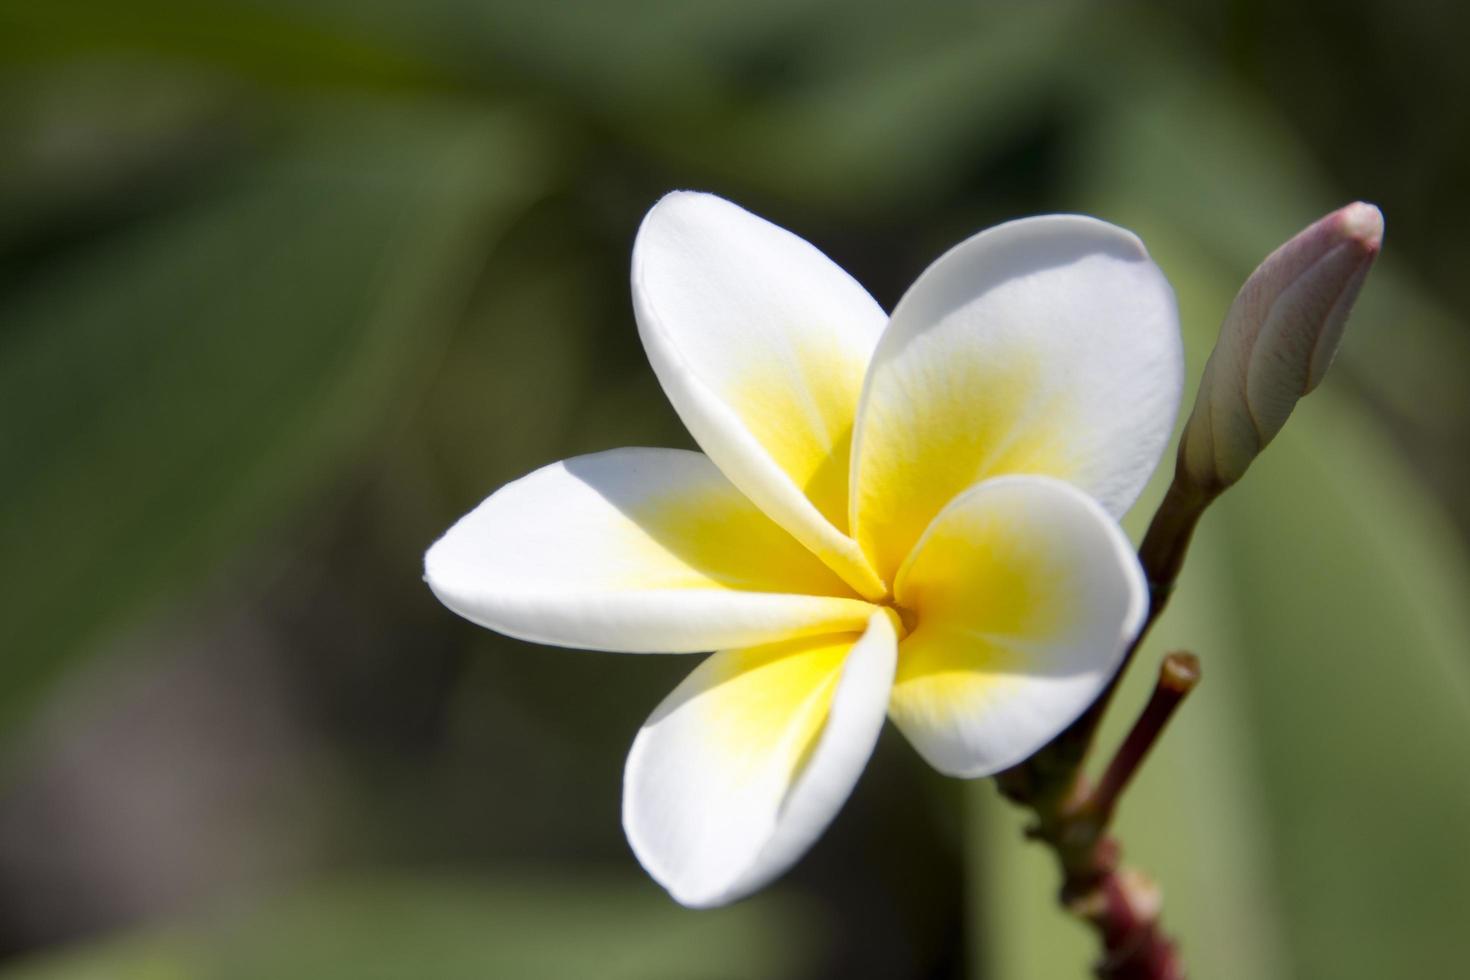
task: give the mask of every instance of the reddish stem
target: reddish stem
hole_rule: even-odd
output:
[[[1103,915],[1095,923],[1103,937],[1104,955],[1096,967],[1097,976],[1109,980],[1184,980],[1186,974],[1176,946],[1162,931],[1159,925],[1160,894],[1157,886],[1140,874],[1124,869],[1110,873],[1100,885],[1098,892]]]
[[[1177,652],[1165,657],[1153,694],[1096,787],[1091,789],[1078,770],[1066,783],[1036,779],[1047,774],[1023,766],[1001,775],[997,782],[1004,794],[1033,810],[1038,820],[1027,833],[1048,844],[1056,854],[1064,877],[1060,897],[1065,907],[1097,928],[1103,949],[1096,975],[1107,980],[1184,980],[1185,972],[1178,950],[1159,925],[1161,901],[1158,888],[1138,871],[1120,867],[1121,849],[1115,837],[1105,833],[1121,796],[1183,700],[1200,680],[1199,663],[1192,654]]]
[[[1201,674],[1198,658],[1186,651],[1167,654],[1162,663],[1159,678],[1149,701],[1120,747],[1091,796],[1090,804],[1097,810],[1104,825],[1108,822],[1120,796],[1156,743],[1166,725],[1184,699],[1200,680]]]
[[[1096,702],[1040,752],[1020,765],[996,776],[1001,793],[1035,813],[1036,821],[1026,832],[1052,847],[1064,876],[1060,898],[1065,906],[1097,927],[1105,954],[1097,967],[1098,976],[1112,980],[1183,980],[1186,974],[1177,949],[1159,928],[1159,890],[1138,872],[1119,868],[1120,847],[1106,831],[1119,799],[1180,703],[1199,680],[1198,661],[1188,653],[1166,656],[1154,694],[1095,789],[1090,788],[1082,768],[1123,674],[1170,598],[1199,518],[1220,489],[1195,486],[1181,465],[1140,546],[1139,558],[1147,578],[1150,602],[1145,622],[1124,656],[1122,665]]]

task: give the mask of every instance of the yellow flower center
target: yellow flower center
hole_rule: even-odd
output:
[[[918,614],[916,610],[900,605],[890,597],[884,601],[883,605],[891,610],[896,614],[898,621],[895,625],[900,639],[901,640],[917,628],[918,620]]]

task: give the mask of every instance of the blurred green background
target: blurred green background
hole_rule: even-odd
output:
[[[1178,290],[1193,376],[1239,281],[1268,250],[1317,215],[1358,197],[1384,208],[1388,237],[1333,373],[1243,482],[1209,514],[1177,598],[1140,662],[1111,730],[1127,721],[1166,645],[1200,652],[1207,678],[1121,810],[1124,845],[1165,886],[1166,916],[1198,978],[1451,976],[1469,971],[1470,631],[1467,597],[1470,262],[1470,64],[1453,4],[1196,0],[1182,4],[845,1],[367,0],[0,0],[0,977],[10,980],[285,978],[1059,978],[1084,976],[1092,947],[1053,907],[1054,873],[989,785],[938,778],[891,731],[839,821],[792,875],[753,899],[717,913],[682,911],[639,871],[619,831],[620,761],[640,722],[695,661],[540,649],[480,631],[440,608],[420,581],[421,552],[451,521],[504,481],[565,455],[625,445],[688,445],[640,352],[626,295],[629,246],[643,211],[668,188],[718,191],[811,239],[886,305],[946,246],[998,220],[1042,211],[1087,211],[1139,231]],[[1136,536],[1159,486],[1129,521]]]

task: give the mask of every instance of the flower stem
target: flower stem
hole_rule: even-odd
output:
[[[1183,700],[1199,681],[1201,674],[1198,658],[1187,652],[1172,652],[1164,658],[1152,696],[1107,768],[1102,778],[1090,796],[1090,803],[1099,811],[1103,824],[1108,822],[1121,794],[1153,747],[1170,719]]]
[[[1037,820],[1027,830],[1028,836],[1048,844],[1056,854],[1063,878],[1059,899],[1067,910],[1095,926],[1104,951],[1096,969],[1098,977],[1120,980],[1184,980],[1185,971],[1177,949],[1160,927],[1161,893],[1141,872],[1119,866],[1121,846],[1107,831],[1120,796],[1182,702],[1200,679],[1197,657],[1183,652],[1166,656],[1153,695],[1096,787],[1090,787],[1079,772],[1063,793],[1054,786],[1036,783],[1024,766],[998,776],[1001,793],[1032,810]]]
[[[1110,684],[1091,707],[1031,759],[996,777],[1001,792],[1036,816],[1027,835],[1048,844],[1056,855],[1063,877],[1060,900],[1067,909],[1096,927],[1105,953],[1097,966],[1097,976],[1119,980],[1183,980],[1185,972],[1176,947],[1159,927],[1160,891],[1139,872],[1119,867],[1121,846],[1107,831],[1119,799],[1184,697],[1199,682],[1199,664],[1191,654],[1175,653],[1165,658],[1153,695],[1096,787],[1091,787],[1082,769],[1122,676],[1172,594],[1198,521],[1220,490],[1196,485],[1180,464],[1138,552],[1151,596],[1147,617]]]
[[[1144,624],[1124,655],[1122,663],[1104,692],[1084,713],[1038,754],[1058,753],[1065,764],[1079,766],[1091,748],[1098,728],[1133,658],[1171,598],[1197,524],[1204,511],[1219,494],[1200,489],[1189,480],[1181,466],[1151,522],[1138,553],[1149,590],[1149,607]]]

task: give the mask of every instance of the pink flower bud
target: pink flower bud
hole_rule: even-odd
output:
[[[1180,447],[1181,471],[1201,488],[1216,493],[1238,480],[1250,463],[1283,426],[1299,398],[1317,387],[1334,357],[1353,302],[1381,246],[1384,224],[1378,208],[1360,201],[1346,206],[1315,222],[1268,256],[1246,281],[1227,314],[1204,374]]]

